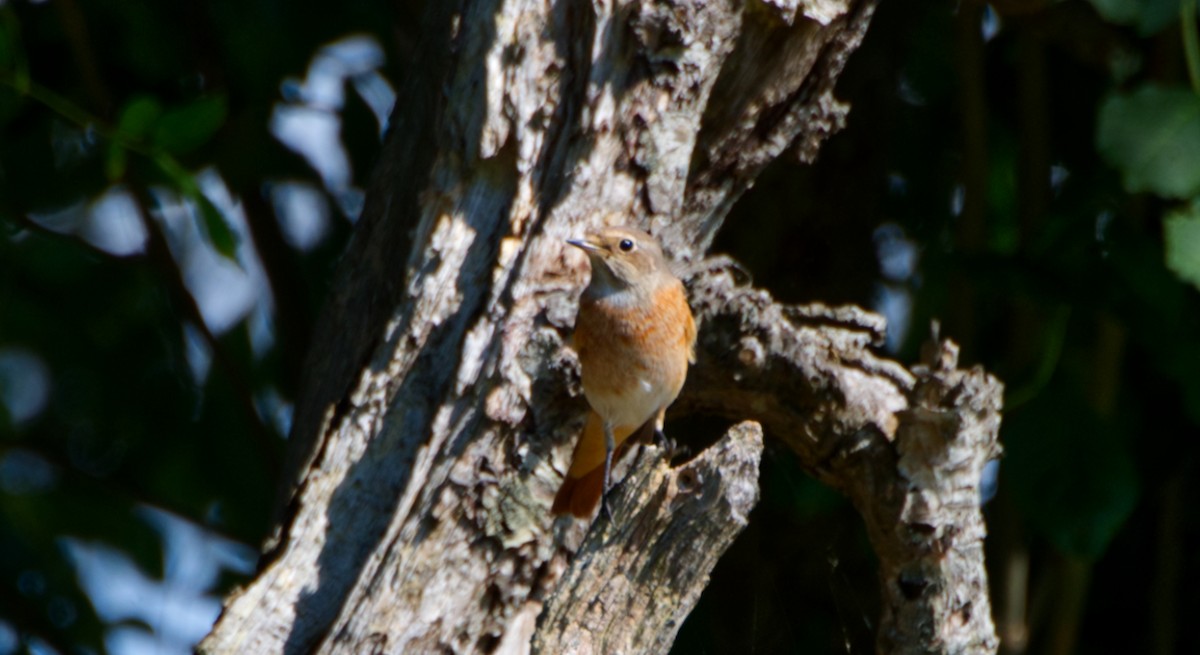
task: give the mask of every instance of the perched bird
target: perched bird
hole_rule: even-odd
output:
[[[566,242],[585,251],[590,261],[591,278],[580,299],[573,340],[580,364],[582,388],[591,408],[585,427],[574,452],[572,463],[551,507],[554,514],[570,513],[582,519],[591,516],[610,488],[613,457],[631,436],[653,430],[660,435],[666,408],[676,399],[684,383],[689,363],[694,361],[695,325],[681,281],[671,272],[657,242],[649,233],[627,227],[606,227],[588,232],[584,238]]]

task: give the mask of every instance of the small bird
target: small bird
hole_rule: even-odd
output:
[[[671,272],[656,240],[648,233],[627,227],[606,227],[588,232],[584,238],[566,241],[588,254],[592,276],[580,299],[573,340],[580,364],[582,388],[591,408],[570,467],[552,505],[553,514],[570,513],[579,518],[590,517],[611,487],[611,464],[631,435],[641,435],[652,429],[660,437],[666,409],[679,395],[690,363],[694,361],[695,325],[681,281]]]

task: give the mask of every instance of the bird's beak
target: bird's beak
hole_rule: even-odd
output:
[[[593,243],[585,239],[570,239],[566,241],[569,245],[571,245],[581,249],[586,253],[591,254],[600,251],[599,247]]]

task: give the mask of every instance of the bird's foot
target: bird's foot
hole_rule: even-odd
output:
[[[654,444],[668,452],[674,451],[676,445],[673,439],[669,439],[661,429],[655,429],[652,435]]]
[[[663,450],[668,461],[673,461],[679,458],[685,457],[691,452],[687,445],[678,443],[673,439],[666,437],[662,430],[656,429],[653,432],[653,440],[654,444]]]
[[[600,507],[600,516],[609,522],[613,524],[613,516],[610,508],[609,499],[611,489],[605,491],[601,494]]]

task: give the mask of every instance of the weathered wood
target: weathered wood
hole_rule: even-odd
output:
[[[768,163],[791,148],[808,160],[848,110],[831,93],[842,67],[867,30],[874,0],[693,0],[562,2],[523,0],[429,2],[416,64],[394,111],[392,132],[326,310],[316,330],[296,413],[289,464],[295,480],[259,576],[227,601],[225,612],[199,650],[209,653],[404,652],[543,652],[664,650],[705,582],[708,569],[741,526],[752,497],[747,425],[698,458],[690,470],[636,465],[616,507],[634,518],[586,533],[585,524],[552,520],[547,511],[583,416],[575,357],[565,345],[586,267],[562,240],[602,221],[648,226],[690,276],[703,353],[677,409],[716,408],[734,419],[754,418],[797,450],[812,472],[855,499],[881,556],[886,611],[880,646],[972,653],[961,644],[991,642],[977,505],[969,504],[971,467],[941,477],[941,465],[993,455],[999,386],[988,377],[943,367],[927,375],[881,359],[869,350],[880,320],[862,311],[778,307],[766,294],[736,285],[728,265],[701,259],[729,208]],[[714,479],[743,481],[674,505],[674,515],[653,504],[689,470],[718,471]],[[661,568],[682,535],[713,534],[688,575]],[[927,599],[966,588],[977,594],[963,630],[929,622],[963,618],[961,602],[940,614]],[[926,410],[978,437],[938,441],[917,437]],[[936,548],[954,548],[963,568],[933,568]],[[975,379],[970,391],[916,396],[936,381],[951,390]],[[955,515],[909,511],[914,492],[927,508],[954,507]],[[912,600],[907,576],[915,571],[931,581]],[[695,508],[714,498],[719,510],[696,520]],[[600,575],[640,571],[606,587]],[[621,621],[647,620],[638,633]]]
[[[956,346],[946,340],[927,343],[922,363],[911,370],[876,356],[869,348],[883,338],[879,317],[852,308],[786,307],[773,302],[767,293],[740,284],[738,270],[725,260],[712,260],[690,278],[691,301],[701,323],[697,362],[677,411],[761,421],[769,436],[785,440],[811,474],[849,496],[862,515],[879,561],[884,611],[878,635],[880,653],[994,653],[999,646],[992,621],[982,546],[986,532],[980,506],[980,486],[984,464],[998,456],[1002,384],[979,369],[958,370]]]
[[[758,469],[763,447],[761,427],[749,421],[733,427],[724,437],[691,462],[672,470],[660,457],[656,466],[636,466],[619,489],[613,507],[615,522],[601,519],[575,554],[575,558],[541,612],[532,648],[536,653],[667,653],[680,626],[697,601],[717,560],[748,521],[749,512],[758,500]]]

